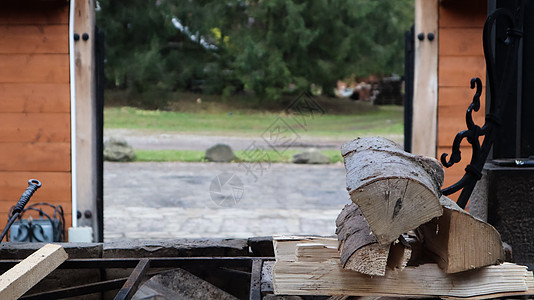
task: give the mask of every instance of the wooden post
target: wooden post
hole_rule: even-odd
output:
[[[96,219],[97,210],[96,203],[97,165],[96,144],[96,107],[94,50],[95,44],[95,27],[94,0],[75,0],[74,33],[79,35],[80,39],[74,43],[75,53],[76,123],[75,128],[76,132],[77,154],[76,168],[77,176],[77,201],[78,211],[82,212],[82,217],[78,222],[78,226],[89,226],[93,228],[94,240],[99,240],[98,233],[98,223]],[[93,214],[90,218],[84,217],[84,212],[88,210]],[[74,219],[78,212],[72,211]]]
[[[438,71],[438,0],[415,0],[415,62],[414,87],[412,137],[412,153],[432,157],[436,157],[437,138],[437,125]],[[434,36],[432,41],[427,37],[431,32]],[[420,34],[422,34],[422,40],[418,39]]]
[[[0,276],[0,299],[17,299],[20,297],[60,265],[66,260],[68,256],[64,249],[59,245],[51,244],[47,244],[13,267]]]

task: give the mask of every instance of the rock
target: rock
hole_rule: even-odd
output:
[[[113,137],[104,143],[104,149],[103,153],[104,157],[104,160],[109,161],[126,162],[131,161],[135,158],[135,154],[133,148],[128,144],[124,138]]]
[[[230,146],[229,146],[225,144],[217,144],[213,146],[206,150],[205,157],[208,161],[215,162],[229,162],[235,159],[236,158]]]
[[[330,158],[315,149],[310,149],[305,152],[295,154],[293,157],[293,163],[300,164],[326,164],[330,163]]]
[[[197,300],[206,299],[237,300],[237,298],[222,290],[202,279],[180,268],[163,272],[152,277],[141,286],[132,299],[140,300],[153,299],[186,299]]]

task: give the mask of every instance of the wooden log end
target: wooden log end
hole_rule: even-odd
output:
[[[361,248],[353,253],[342,268],[351,270],[371,276],[384,276],[386,271],[387,264],[389,251],[389,246],[384,246],[377,243],[374,243]]]

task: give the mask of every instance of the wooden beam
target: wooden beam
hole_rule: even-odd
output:
[[[415,70],[414,77],[413,122],[412,153],[434,157],[436,156],[437,131],[437,112],[438,82],[438,0],[415,0],[415,32],[416,38],[420,33],[424,35],[423,40],[415,39]],[[434,34],[434,38],[431,42],[428,38],[429,33]]]
[[[94,235],[95,240],[99,240],[98,231],[96,200],[97,168],[96,117],[95,65],[94,51],[95,45],[95,14],[94,9],[95,5],[94,0],[75,0],[75,9],[74,32],[79,34],[80,38],[74,45],[75,50],[76,112],[76,127],[77,169],[72,171],[77,171],[77,202],[78,210],[82,212],[88,210],[92,212],[93,217],[89,219],[85,218],[78,220],[80,226],[89,226],[93,228]],[[84,39],[84,34],[87,34],[87,39]]]
[[[0,276],[0,299],[17,299],[29,290],[36,284],[54,270],[66,260],[68,256],[64,249],[59,245],[51,244],[47,244],[13,267]]]

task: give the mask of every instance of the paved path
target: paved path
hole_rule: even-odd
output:
[[[114,163],[106,162],[104,166],[104,195],[105,199],[104,218],[105,242],[120,239],[163,239],[185,237],[234,237],[238,238],[282,234],[306,234],[333,235],[335,231],[335,219],[343,206],[349,202],[345,184],[345,172],[342,164],[324,165],[267,164],[250,166],[235,164],[209,163]]]

